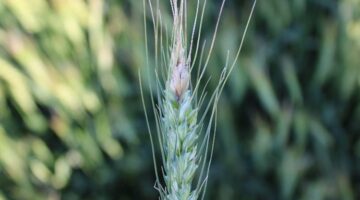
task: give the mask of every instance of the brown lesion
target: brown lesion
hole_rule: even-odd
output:
[[[178,58],[176,63],[176,67],[178,67],[179,66],[181,61],[180,62],[180,58]]]

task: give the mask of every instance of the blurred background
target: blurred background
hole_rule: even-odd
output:
[[[153,187],[155,181],[150,145],[141,102],[137,71],[146,64],[142,0],[0,0],[0,200],[12,199],[16,200],[139,199],[157,199],[158,193]],[[360,2],[355,0],[259,0],[239,61],[227,84],[219,105],[217,136],[206,199],[283,200],[291,199],[314,200],[345,200],[360,199]],[[234,57],[252,4],[251,0],[227,0],[214,52],[206,75],[219,75],[228,51]],[[211,39],[221,1],[209,0],[203,24],[202,41]],[[169,3],[165,0],[159,1],[164,10],[163,20],[171,23]],[[148,35],[151,44],[151,18],[147,15]],[[190,1],[189,17],[193,16],[194,1]],[[149,96],[149,88],[144,87],[145,96]],[[210,83],[210,88],[217,86],[215,81]]]

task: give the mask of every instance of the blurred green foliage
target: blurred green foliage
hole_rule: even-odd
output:
[[[157,199],[157,193],[153,187],[155,181],[150,146],[140,99],[137,72],[146,62],[141,0],[0,0],[0,199]],[[359,102],[360,58],[360,2],[356,0],[260,0],[246,40],[244,50],[226,88],[220,103],[217,137],[206,199],[302,199],[306,200],[339,199],[345,200],[360,199],[360,106]],[[207,76],[219,76],[229,50],[231,56],[235,54],[252,1],[238,1],[228,0],[225,9]],[[205,17],[202,38],[209,41],[213,32],[214,24],[220,3],[210,0]],[[164,14],[164,21],[170,21],[169,15]],[[167,1],[161,0],[162,5],[169,6]],[[151,28],[151,19],[148,15],[148,23]]]

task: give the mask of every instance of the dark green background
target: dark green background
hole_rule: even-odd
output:
[[[157,191],[153,188],[155,180],[149,140],[142,108],[138,80],[138,69],[143,69],[146,61],[144,36],[142,0],[0,0],[0,199],[47,199],[51,200],[64,199],[157,199]],[[360,198],[360,92],[360,2],[356,0],[259,0],[254,14],[239,61],[228,82],[219,104],[217,136],[206,199],[279,200],[283,199],[326,200],[348,200]],[[240,40],[253,1],[227,0],[213,54],[206,76],[218,77],[226,59],[227,50],[233,57]],[[203,24],[202,40],[210,41],[221,2],[209,0]],[[164,23],[171,23],[169,6],[167,1],[161,0]],[[152,48],[151,17],[147,16],[149,48]],[[195,6],[190,5],[189,17],[193,16]],[[149,97],[149,87],[144,87],[145,96]],[[216,80],[210,84],[210,90],[216,86]]]

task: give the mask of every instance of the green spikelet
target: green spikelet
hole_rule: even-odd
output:
[[[195,172],[198,166],[196,161],[197,153],[197,140],[198,136],[197,131],[197,110],[192,107],[190,91],[188,90],[183,94],[183,98],[180,102],[171,92],[166,91],[163,107],[163,125],[164,133],[168,133],[164,139],[165,161],[164,169],[165,171],[165,179],[167,194],[166,199],[172,200],[179,199],[180,200],[197,199],[197,191],[192,191],[191,187]]]

